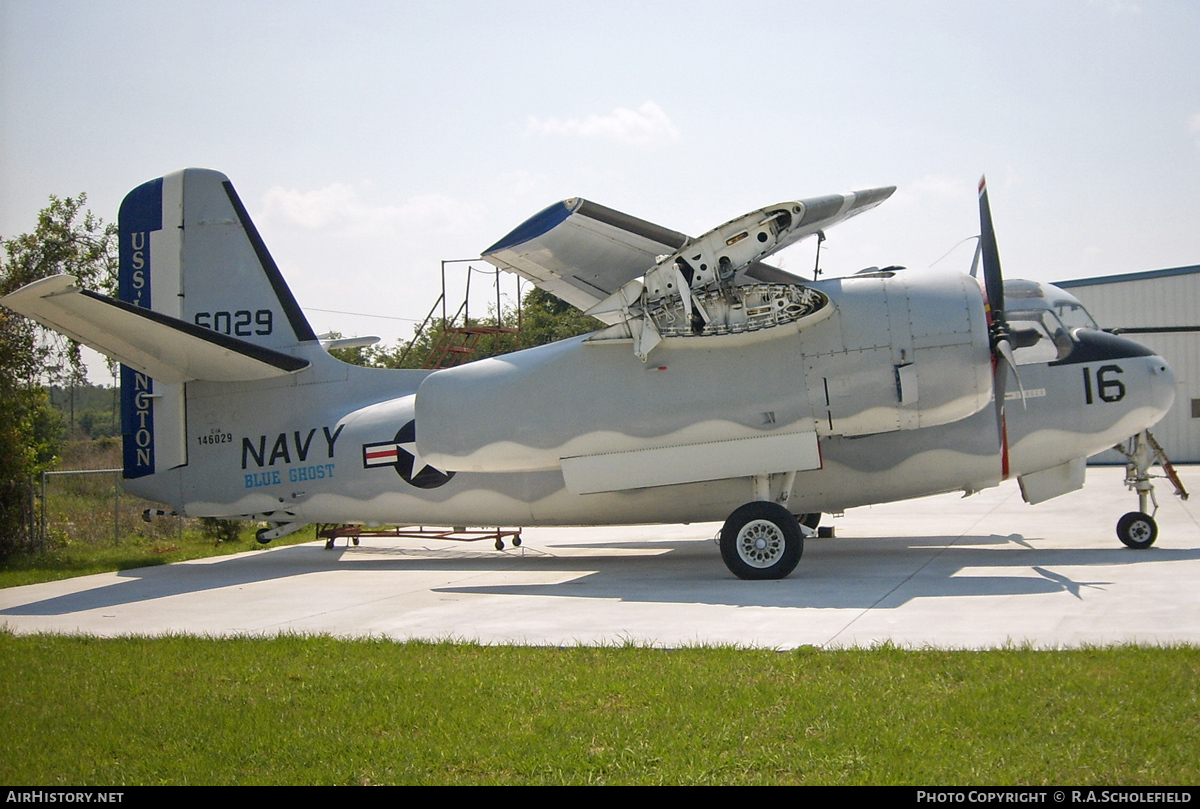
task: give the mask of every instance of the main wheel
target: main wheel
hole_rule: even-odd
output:
[[[797,565],[803,553],[803,537],[796,518],[783,507],[775,503],[756,501],[742,506],[735,510],[726,521],[721,531],[720,544],[723,559],[730,571],[740,578],[752,580],[781,579],[791,573]]]
[[[257,542],[261,544],[269,544],[272,540],[268,538],[264,538],[264,536],[270,528],[261,528],[256,531],[255,536]]]
[[[1155,520],[1150,516],[1141,512],[1130,512],[1121,517],[1116,528],[1117,535],[1121,542],[1132,549],[1147,549],[1156,541],[1158,529]]]

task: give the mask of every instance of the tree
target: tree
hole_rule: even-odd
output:
[[[604,325],[548,292],[533,287],[523,298],[519,334],[483,335],[474,348],[467,361],[506,354],[516,350],[540,345],[595,331]],[[392,346],[375,346],[346,349],[333,349],[330,353],[346,362],[367,367],[392,368],[420,368],[443,337],[442,322],[438,319],[428,324],[424,331],[407,343],[398,343]],[[494,309],[484,318],[470,318],[466,326],[496,326],[497,320]],[[501,316],[500,325],[507,327],[518,327],[518,317],[515,309],[505,309]]]
[[[15,550],[27,518],[28,493],[25,488],[31,477],[54,464],[63,426],[51,406],[44,386],[52,382],[78,384],[87,378],[78,344],[0,306],[0,555]],[[81,286],[111,293],[116,288],[117,256],[116,228],[84,209],[86,194],[73,197],[50,197],[49,205],[40,212],[34,232],[0,241],[0,296],[34,281],[60,273],[74,274]]]
[[[604,324],[550,293],[535,287],[523,298],[522,327],[521,335],[523,348],[554,342],[587,333],[603,328]]]

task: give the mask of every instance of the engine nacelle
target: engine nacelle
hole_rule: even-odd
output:
[[[978,412],[992,400],[992,364],[985,312],[980,287],[972,277],[957,274],[907,270],[867,273],[821,283],[819,287],[835,301],[838,312],[828,328],[816,328],[804,342],[809,397],[817,414],[819,434],[852,436],[915,429],[954,422]]]
[[[977,283],[969,277],[943,273],[889,272],[823,282],[818,286],[836,308],[836,315],[740,334],[666,338],[645,364],[629,352],[627,341],[575,339],[435,372],[423,381],[416,396],[417,446],[422,457],[442,470],[491,472],[528,471],[559,468],[564,458],[738,442],[775,435],[857,435],[916,429],[960,420],[984,408],[991,399],[991,361],[982,297]]]

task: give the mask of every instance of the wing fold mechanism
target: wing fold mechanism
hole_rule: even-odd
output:
[[[283,352],[250,343],[164,314],[79,288],[73,275],[55,275],[29,284],[1,299],[0,303],[9,308],[160,381],[171,383],[194,381],[235,382],[259,380],[288,375],[309,367],[308,361]]]
[[[632,339],[635,354],[643,360],[663,338],[678,336],[713,336],[751,331],[800,321],[827,307],[827,297],[803,285],[803,279],[762,263],[768,256],[885,201],[896,188],[887,187],[784,203],[746,213],[694,239],[576,197],[556,204],[532,217],[483,253],[484,259],[501,268],[517,273],[610,326],[591,340]]]

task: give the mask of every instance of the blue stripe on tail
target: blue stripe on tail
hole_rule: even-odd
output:
[[[126,196],[119,211],[119,259],[118,296],[120,300],[142,307],[151,308],[150,233],[162,229],[162,178],[143,184]],[[153,410],[153,379],[130,368],[121,366],[121,408],[124,478],[136,478],[153,474],[155,470]]]

